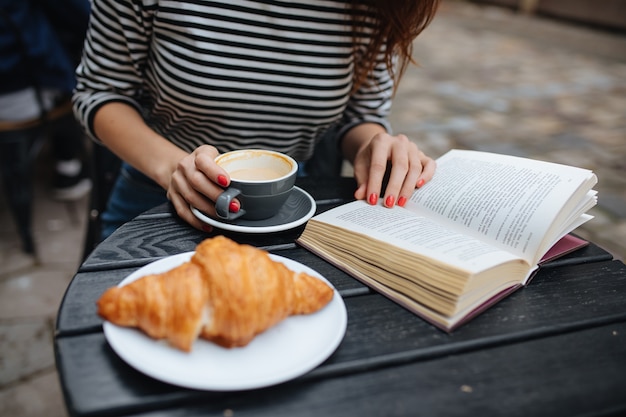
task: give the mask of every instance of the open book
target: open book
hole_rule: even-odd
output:
[[[437,160],[437,170],[432,180],[414,192],[404,208],[396,207],[392,209],[356,201],[334,208],[310,219],[297,243],[332,263],[366,284],[444,330],[451,331],[518,288],[527,284],[544,255],[557,243],[573,230],[593,217],[585,213],[597,203],[596,191],[592,189],[597,181],[595,174],[589,170],[536,160],[476,151],[452,150]]]

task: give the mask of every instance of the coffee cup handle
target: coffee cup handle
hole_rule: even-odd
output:
[[[215,203],[215,207],[217,216],[222,219],[231,220],[236,219],[245,214],[245,210],[241,208],[238,212],[234,213],[229,211],[229,207],[232,200],[242,192],[235,188],[230,187],[220,194],[217,199]]]

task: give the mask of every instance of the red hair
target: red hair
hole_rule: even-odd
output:
[[[361,33],[368,27],[373,27],[372,35],[363,53],[357,53],[357,61],[355,65],[354,90],[362,85],[375,66],[379,54],[383,51],[384,55],[384,61],[397,86],[409,63],[415,63],[412,57],[413,41],[432,21],[439,5],[440,0],[352,0],[351,7],[353,12],[352,25],[355,32],[354,41],[355,52],[360,49],[359,40]],[[398,60],[397,67],[393,64],[396,56]]]

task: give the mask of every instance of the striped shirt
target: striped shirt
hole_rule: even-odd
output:
[[[93,116],[101,105],[114,101],[125,102],[137,108],[151,128],[185,150],[191,151],[202,144],[215,145],[220,152],[249,147],[272,149],[287,153],[302,161],[310,158],[317,139],[329,128],[338,129],[339,135],[362,122],[377,122],[390,130],[386,120],[391,104],[393,82],[381,58],[362,87],[351,95],[354,61],[353,36],[347,3],[343,1],[315,0],[268,0],[264,1],[218,0],[169,1],[165,0],[94,0],[82,64],[77,69],[77,85],[74,97],[75,111],[90,136],[97,140],[92,129]],[[366,45],[371,28],[366,27],[359,41],[360,46]]]

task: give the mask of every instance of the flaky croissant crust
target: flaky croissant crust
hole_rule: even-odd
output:
[[[333,289],[323,281],[305,273],[295,273],[279,262],[272,260],[267,252],[248,245],[241,245],[223,236],[203,240],[198,246],[190,261],[161,274],[147,275],[122,287],[114,287],[107,290],[97,302],[98,313],[102,318],[120,326],[137,327],[155,339],[165,339],[172,345],[184,351],[190,351],[195,340],[200,337],[226,347],[245,346],[257,335],[291,315],[315,313],[329,303],[334,295]]]

